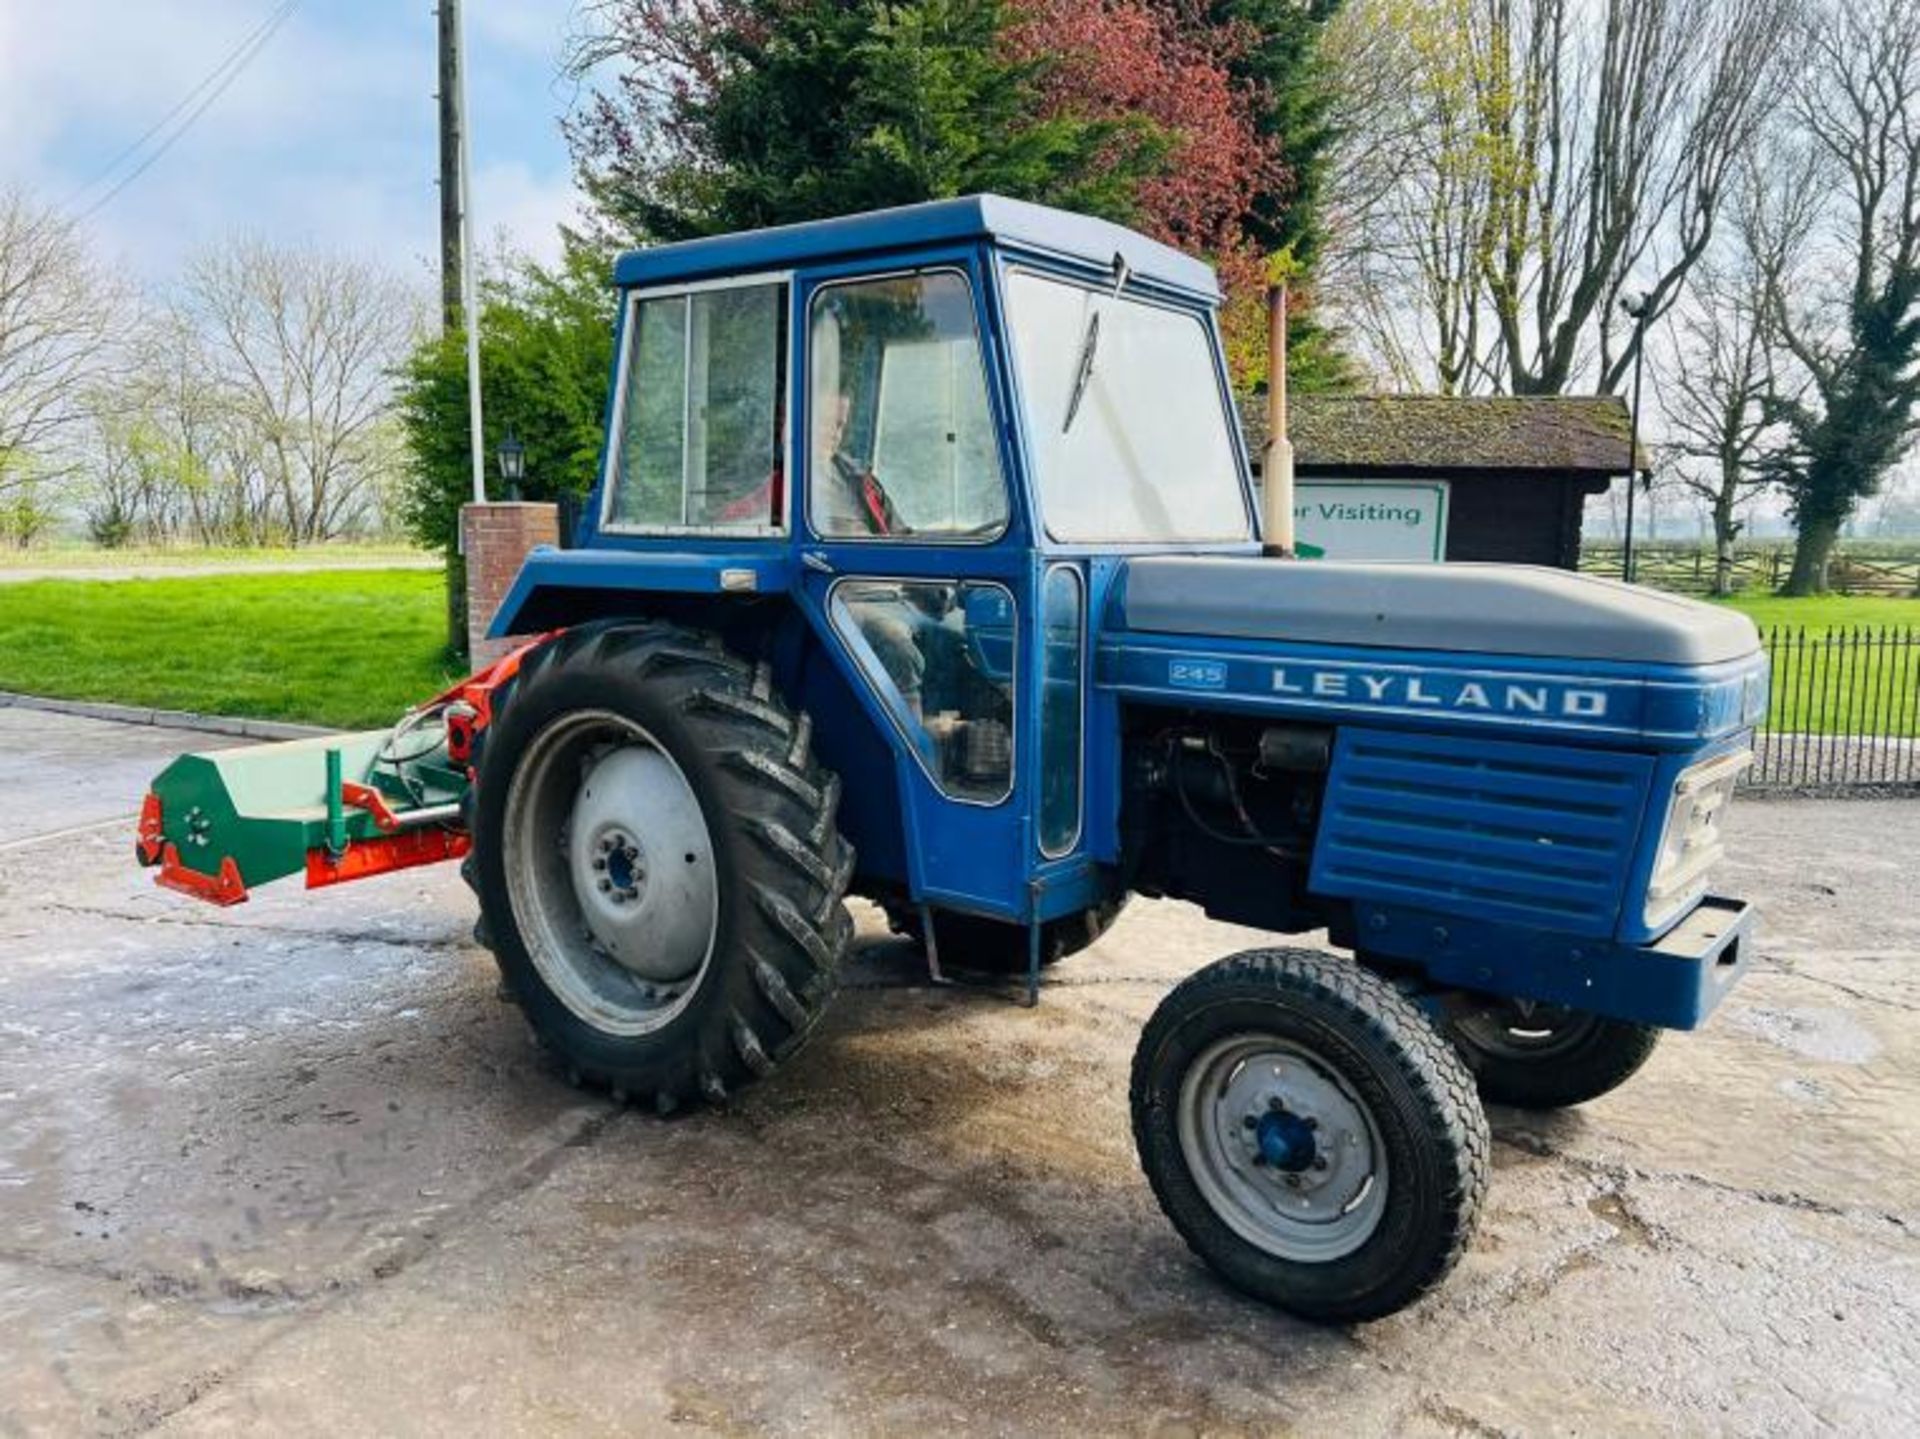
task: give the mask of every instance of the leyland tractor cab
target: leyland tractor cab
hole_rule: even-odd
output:
[[[1097,939],[1131,895],[1179,897],[1224,920],[1326,943],[1258,949],[1210,964],[1171,990],[1144,1030],[1130,1079],[1133,1125],[1146,1177],[1188,1244],[1242,1290],[1315,1319],[1363,1320],[1404,1306],[1442,1279],[1470,1238],[1489,1174],[1484,1098],[1532,1108],[1575,1104],[1613,1089],[1645,1062],[1661,1029],[1697,1027],[1740,975],[1752,952],[1748,906],[1708,892],[1724,814],[1766,699],[1767,667],[1750,622],[1732,612],[1576,574],[1529,568],[1317,562],[1268,557],[1216,321],[1218,286],[1207,266],[1115,225],[991,196],[657,247],[619,260],[616,358],[602,471],[573,544],[528,557],[492,628],[525,644],[384,732],[186,756],[153,782],[138,846],[164,885],[223,903],[292,873],[316,887],[441,859],[459,861],[508,990],[569,1078],[664,1112],[727,1095],[780,1066],[820,1022],[853,930],[845,898],[864,896],[940,968],[1027,978]]]

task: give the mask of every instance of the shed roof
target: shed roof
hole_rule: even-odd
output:
[[[1332,396],[1302,395],[1290,398],[1289,415],[1297,469],[1302,472],[1447,472],[1482,470],[1611,476],[1630,473],[1631,413],[1621,397],[1450,397],[1419,395]],[[1242,414],[1250,449],[1257,458],[1266,440],[1264,397],[1243,401]],[[1643,467],[1649,459],[1643,446],[1639,454]]]
[[[1212,301],[1219,293],[1213,270],[1206,264],[1122,226],[1074,213],[994,195],[976,195],[802,223],[691,240],[624,253],[615,264],[615,283],[626,286],[670,284],[726,275],[827,263],[925,246],[986,240],[1013,248],[1106,268],[1119,253],[1138,276]]]

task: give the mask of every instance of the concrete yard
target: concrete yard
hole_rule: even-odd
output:
[[[1138,1027],[1170,983],[1205,960],[1259,942],[1176,904],[1137,904],[1101,945],[1061,967],[1036,1014],[989,990],[930,990],[914,958],[865,907],[849,989],[806,1054],[728,1109],[663,1122],[572,1091],[540,1059],[469,935],[471,901],[449,867],[309,896],[295,884],[222,912],[158,891],[131,864],[131,817],[151,771],[205,736],[0,709],[0,1219],[0,1434],[158,1431],[339,1433],[976,1432],[983,1433],[1920,1433],[1920,802],[1746,803],[1720,886],[1765,906],[1758,970],[1700,1035],[1670,1037],[1638,1080],[1586,1110],[1548,1117],[1495,1112],[1495,1178],[1477,1243],[1448,1287],[1412,1312],[1356,1330],[1317,1329],[1262,1309],[1215,1283],[1161,1218],[1136,1167],[1125,1109],[1126,1071]]]

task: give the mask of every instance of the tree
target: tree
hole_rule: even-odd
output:
[[[1007,10],[998,0],[857,0],[628,0],[600,8],[605,29],[583,42],[580,60],[620,57],[627,67],[568,129],[581,181],[619,242],[664,241],[803,220],[980,191],[995,191],[1118,218],[1131,217],[1135,184],[1165,153],[1164,136],[1137,119],[1087,119],[1047,112],[1041,86],[1048,62],[1005,53],[1000,44]]]
[[[121,309],[122,291],[95,263],[73,225],[53,211],[37,208],[19,191],[0,191],[0,493],[36,484],[60,470],[67,461],[60,446],[76,432],[84,417],[80,397],[109,364]]]
[[[1051,114],[1117,121],[1145,118],[1165,140],[1165,157],[1135,185],[1133,223],[1172,246],[1207,256],[1219,270],[1228,301],[1223,321],[1235,376],[1248,385],[1263,379],[1266,361],[1264,292],[1270,261],[1277,255],[1297,286],[1289,371],[1302,388],[1332,388],[1347,379],[1341,358],[1311,316],[1308,276],[1320,236],[1312,207],[1326,134],[1321,75],[1310,62],[1324,17],[1337,6],[1324,0],[1304,6],[1270,0],[1029,0],[1002,40],[1012,54],[1046,62],[1041,84]]]
[[[1340,268],[1364,283],[1345,298],[1388,369],[1425,371],[1447,392],[1564,393],[1579,384],[1613,392],[1632,367],[1639,331],[1618,321],[1618,300],[1630,287],[1646,292],[1654,319],[1673,306],[1688,273],[1712,244],[1737,162],[1750,150],[1778,90],[1791,0],[1361,0],[1352,23],[1392,28],[1389,42],[1336,46],[1338,55],[1397,63],[1392,77],[1346,73],[1372,103],[1353,110],[1372,125],[1354,128],[1341,142],[1349,153],[1335,171],[1364,185],[1363,203],[1348,203],[1343,246],[1372,252]],[[1407,158],[1379,158],[1389,146],[1410,144]]]
[[[181,288],[177,313],[203,342],[208,370],[223,405],[230,459],[262,465],[289,542],[303,545],[331,538],[356,521],[379,487],[381,450],[378,426],[387,412],[393,372],[422,328],[422,297],[380,269],[350,257],[239,239],[204,252],[191,262]]]
[[[582,243],[570,240],[561,266],[550,271],[524,259],[505,258],[481,284],[481,370],[490,450],[513,428],[526,450],[526,499],[584,498],[595,481],[612,350],[613,300],[604,259]],[[456,553],[459,509],[472,493],[464,334],[452,333],[418,341],[400,370],[395,409],[407,456],[399,513],[414,540],[448,553],[449,643],[464,644],[464,573]]]
[[[1255,134],[1274,151],[1278,166],[1260,176],[1241,226],[1252,248],[1266,257],[1277,257],[1290,278],[1288,382],[1298,392],[1352,388],[1356,377],[1348,353],[1321,319],[1317,284],[1326,232],[1324,209],[1328,175],[1339,132],[1338,74],[1325,56],[1326,37],[1347,0],[1214,0],[1203,8],[1213,23],[1235,28],[1247,36],[1246,43],[1225,58],[1230,80],[1250,96]],[[1253,336],[1254,368],[1265,370],[1263,283],[1232,296],[1228,323]]]
[[[1269,256],[1284,253],[1305,299],[1319,232],[1313,209],[1329,128],[1330,86],[1311,58],[1336,0],[1000,0],[825,3],[820,0],[605,0],[575,57],[581,73],[618,61],[624,70],[569,129],[578,166],[615,242],[665,240],[983,191],[1048,202],[1123,221],[1216,263],[1229,297],[1225,325],[1235,374],[1248,383],[1265,364],[1263,288]],[[1297,381],[1309,387],[1343,382],[1341,358],[1304,308],[1290,359]]]
[[[1824,592],[1834,543],[1861,499],[1872,495],[1912,441],[1920,389],[1920,0],[1823,0],[1794,32],[1797,65],[1788,108],[1801,163],[1780,168],[1764,234],[1771,318],[1806,382],[1803,389],[1777,397],[1774,410],[1789,436],[1768,467],[1788,495],[1799,533],[1786,593]]]
[[[1676,482],[1706,508],[1714,536],[1716,559],[1712,594],[1731,594],[1735,546],[1744,525],[1740,510],[1773,484],[1765,464],[1777,439],[1773,417],[1782,382],[1775,363],[1777,341],[1771,324],[1764,271],[1749,248],[1739,246],[1725,259],[1704,260],[1689,277],[1684,298],[1669,317],[1671,360],[1660,366],[1657,381],[1667,437],[1664,447]],[[1750,178],[1749,193],[1764,182]]]

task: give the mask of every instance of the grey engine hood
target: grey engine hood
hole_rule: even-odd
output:
[[[1145,556],[1128,560],[1109,612],[1109,626],[1139,632],[1471,653],[1697,666],[1739,659],[1758,649],[1759,639],[1751,620],[1735,611],[1614,581],[1550,568],[1484,564],[1407,564],[1286,561],[1245,556]]]

